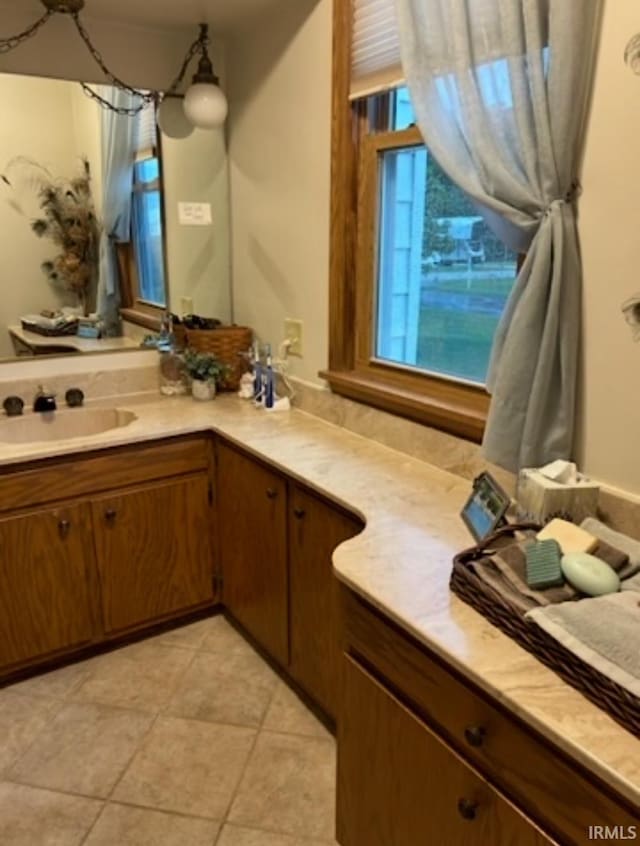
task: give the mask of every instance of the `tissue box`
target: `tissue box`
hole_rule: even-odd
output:
[[[521,470],[518,477],[516,494],[518,518],[522,520],[537,522],[544,524],[556,516],[578,524],[587,517],[596,515],[599,496],[599,485],[579,473],[575,473],[575,480],[568,483],[553,479],[543,473],[541,469],[528,468]]]

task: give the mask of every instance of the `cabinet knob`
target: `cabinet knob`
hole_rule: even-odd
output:
[[[116,509],[110,508],[105,511],[104,515],[105,519],[108,523],[112,523],[115,521],[117,514]]]
[[[71,528],[71,524],[69,520],[65,519],[61,519],[58,523],[58,528],[60,536],[63,539],[67,537],[69,533]]]
[[[464,735],[466,742],[473,747],[480,747],[483,745],[486,735],[486,730],[481,726],[470,726],[465,729]]]
[[[298,519],[303,519],[306,515],[306,513],[304,509],[299,507],[295,507],[293,510],[294,516]]]
[[[477,815],[478,803],[462,797],[458,802],[458,810],[461,817],[468,821],[474,821]]]
[[[276,489],[272,488],[268,488],[266,492],[267,497],[270,499],[274,499],[277,497],[278,493]]]

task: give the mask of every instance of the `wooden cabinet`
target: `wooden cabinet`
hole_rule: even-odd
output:
[[[338,766],[338,839],[342,846],[416,846],[420,844],[443,844],[455,846],[548,846],[553,842],[496,790],[351,658],[345,657],[344,707],[339,725]]]
[[[7,676],[86,646],[188,611],[213,605],[216,600],[214,544],[215,516],[212,493],[213,450],[210,438],[191,436],[151,444],[101,451],[95,454],[29,464],[0,473],[0,676]]]
[[[224,580],[223,601],[231,613],[246,629],[282,666],[287,667],[289,659],[288,638],[287,513],[287,482],[282,476],[224,443],[218,443],[217,456],[218,519],[220,530],[220,557]]]
[[[84,505],[73,505],[0,519],[0,667],[19,664],[37,655],[47,655],[88,643],[94,638],[97,629],[91,595],[94,586],[92,581],[93,555],[89,508]]]
[[[332,554],[338,545],[361,531],[363,525],[353,517],[332,506],[297,485],[292,485],[290,496],[289,543],[290,613],[290,672],[294,678],[331,717],[336,718],[338,705],[342,664],[339,633],[338,584],[332,569]]]
[[[152,485],[121,494],[109,494],[92,502],[93,520],[98,567],[102,589],[101,596],[105,632],[112,633],[209,602],[213,599],[213,575],[211,567],[211,509],[208,501],[209,479],[205,472],[182,480]]]

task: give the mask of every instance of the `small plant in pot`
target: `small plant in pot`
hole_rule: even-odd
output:
[[[187,349],[184,358],[186,369],[191,379],[193,398],[200,400],[211,400],[215,398],[216,392],[216,385],[222,381],[228,374],[228,367],[209,353],[201,353],[191,349]]]

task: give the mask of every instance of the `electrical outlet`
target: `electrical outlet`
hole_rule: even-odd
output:
[[[291,342],[288,351],[289,355],[303,357],[303,324],[301,320],[289,319],[285,319],[285,338]]]
[[[189,315],[193,314],[193,299],[190,297],[181,297],[181,315]]]

